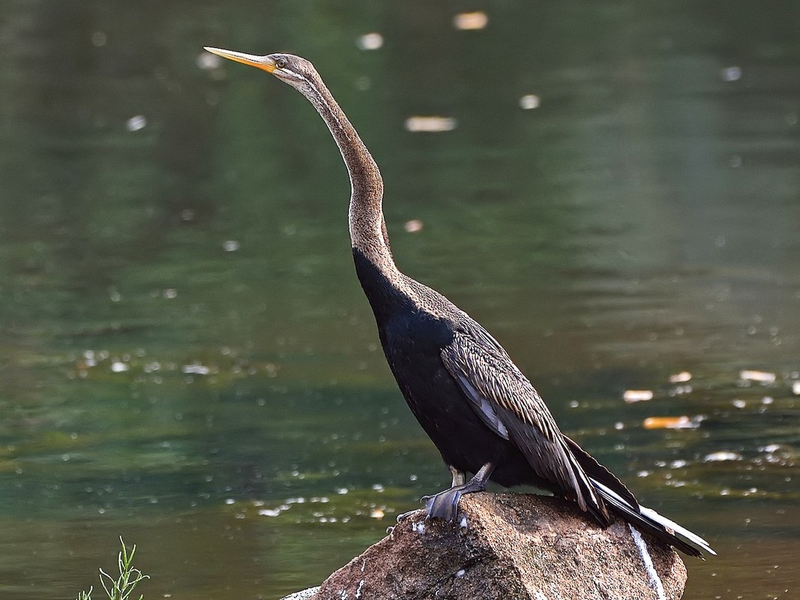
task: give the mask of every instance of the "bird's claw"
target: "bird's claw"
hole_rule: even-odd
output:
[[[416,512],[417,512],[417,509],[409,511],[397,515],[396,520],[397,523],[401,523],[404,520],[409,517]]]

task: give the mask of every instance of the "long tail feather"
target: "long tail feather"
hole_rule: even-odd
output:
[[[600,495],[607,504],[610,510],[641,530],[675,547],[688,555],[703,558],[703,552],[715,556],[716,553],[704,539],[651,509],[640,505],[635,507],[629,504],[618,494],[602,483],[592,479],[592,481]]]

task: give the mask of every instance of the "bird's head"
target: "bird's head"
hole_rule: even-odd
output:
[[[278,53],[260,56],[205,46],[205,50],[211,53],[230,60],[258,68],[267,72],[301,91],[307,90],[317,76],[316,71],[311,62],[301,57],[292,54]]]

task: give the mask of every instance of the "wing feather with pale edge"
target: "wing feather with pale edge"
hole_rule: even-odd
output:
[[[441,355],[444,366],[456,382],[472,408],[489,428],[501,437],[510,441],[518,447],[538,476],[555,484],[565,492],[573,495],[581,508],[595,514],[602,521],[609,519],[604,506],[584,472],[569,449],[548,408],[532,385],[513,363],[505,351],[488,332],[477,326],[467,331],[457,331],[451,343],[442,349]]]

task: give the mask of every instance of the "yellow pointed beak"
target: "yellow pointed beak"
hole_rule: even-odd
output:
[[[210,47],[203,47],[206,51],[221,57],[240,63],[258,68],[271,73],[276,69],[276,65],[274,61],[267,56],[260,56]]]

